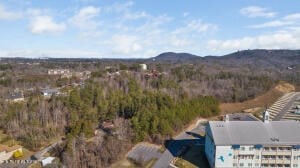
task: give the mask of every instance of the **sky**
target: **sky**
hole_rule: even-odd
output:
[[[28,57],[33,58],[37,57],[90,58],[144,58],[153,57],[164,52],[183,52],[195,54],[200,56],[213,55],[223,55],[240,50],[251,49],[300,49],[300,1],[292,0],[228,0],[224,1],[216,0],[190,0],[186,1],[180,0],[138,0],[134,1],[118,0],[0,0],[0,57]]]

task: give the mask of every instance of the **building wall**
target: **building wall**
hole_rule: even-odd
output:
[[[253,146],[255,145],[245,145],[243,146],[239,146],[241,147],[237,149],[233,149],[233,167],[260,167],[261,165],[260,166],[261,160],[260,162],[261,156],[261,149],[258,149]]]
[[[209,127],[206,127],[205,145],[205,153],[209,163],[211,167],[214,167],[215,163],[215,145],[212,138],[211,132]]]
[[[231,146],[216,146],[215,164],[215,167],[218,168],[228,168],[233,167],[233,150]]]
[[[211,167],[219,168],[242,167],[248,168],[267,167],[278,167],[279,163],[283,167],[300,168],[300,149],[293,149],[292,146],[266,146],[262,148],[255,148],[254,145],[240,146],[240,148],[234,149],[230,146],[215,146],[216,151],[215,152],[215,159],[213,164],[212,157],[212,153],[213,153],[211,149],[215,148],[211,146],[212,144],[210,139],[206,137],[206,141],[207,148],[205,145],[205,152]],[[282,149],[279,148],[284,148]]]
[[[292,152],[292,157],[291,166],[293,166],[295,168],[300,168],[300,149],[293,149]]]

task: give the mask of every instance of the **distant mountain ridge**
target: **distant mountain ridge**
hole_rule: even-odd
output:
[[[298,64],[300,63],[300,50],[272,50],[260,49],[256,49],[254,50],[245,50],[239,51],[225,55],[221,56],[205,56],[203,57],[187,53],[180,53],[168,52],[160,54],[156,57],[152,57],[151,60],[166,62],[184,62],[205,61],[215,61],[220,62],[225,61],[225,63],[229,61],[229,62],[234,61],[232,62],[245,63],[251,63],[262,62],[269,63],[267,62],[277,63],[286,62]]]
[[[25,60],[30,61],[37,60],[42,61],[40,60],[55,61],[88,61],[108,61],[113,62],[117,61],[122,62],[130,62],[149,63],[155,61],[155,62],[174,63],[209,63],[213,64],[214,63],[227,64],[234,65],[234,63],[239,64],[251,64],[256,65],[254,64],[260,63],[264,65],[271,64],[276,65],[283,64],[287,65],[292,64],[300,64],[300,50],[290,50],[280,49],[276,50],[258,49],[252,50],[243,50],[235,52],[221,56],[215,56],[211,55],[207,56],[198,56],[193,54],[187,53],[182,53],[168,52],[162,53],[154,57],[148,58],[53,58],[49,57],[43,58],[31,58],[19,57],[1,58],[1,60]]]
[[[186,61],[192,59],[200,59],[203,57],[199,57],[199,56],[187,53],[180,53],[170,52],[167,52],[160,54],[158,56],[151,58],[157,61]]]

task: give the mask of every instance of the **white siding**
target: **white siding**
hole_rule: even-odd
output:
[[[233,151],[231,146],[216,146],[216,150],[215,165],[216,168],[228,168],[233,167]]]

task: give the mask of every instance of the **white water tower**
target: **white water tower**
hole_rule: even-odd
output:
[[[147,69],[147,65],[145,64],[140,64],[140,67],[142,71],[146,71]]]

